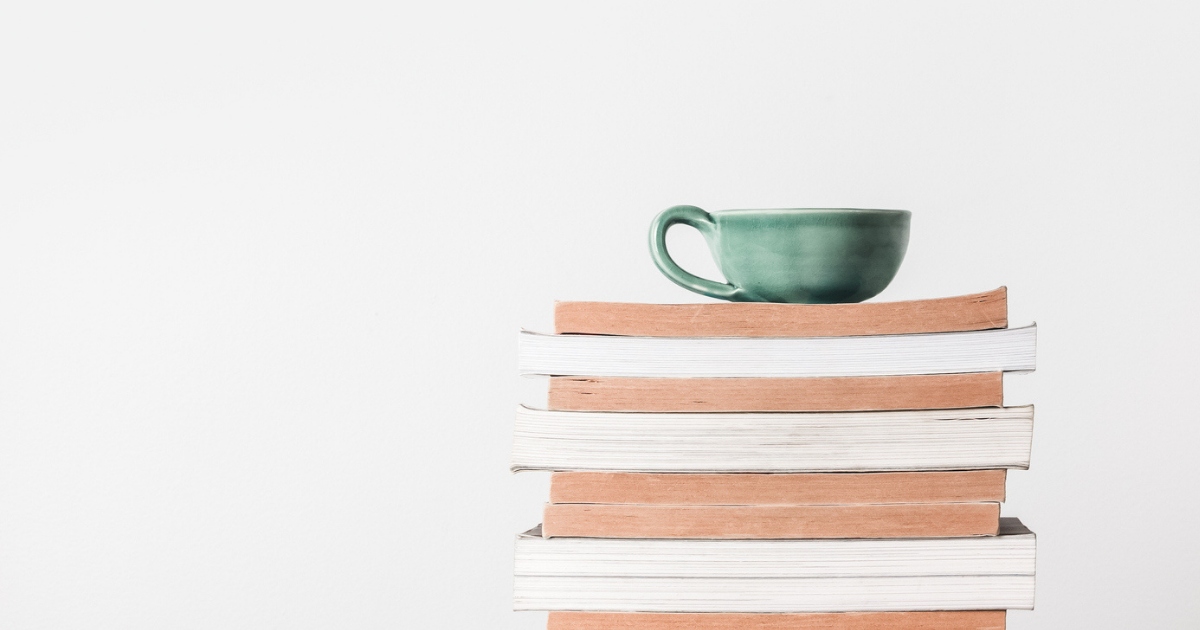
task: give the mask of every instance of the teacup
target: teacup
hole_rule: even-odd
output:
[[[649,236],[651,255],[660,271],[679,286],[703,295],[731,301],[822,304],[860,302],[879,294],[893,279],[905,255],[908,242],[911,212],[902,210],[846,209],[738,209],[709,213],[695,206],[680,205],[661,212],[652,223]],[[723,283],[701,278],[683,270],[669,256],[666,246],[666,230],[678,222],[700,230],[727,282]]]

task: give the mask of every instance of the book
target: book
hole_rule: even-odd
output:
[[[939,538],[756,540],[545,538],[537,527],[517,537],[513,602],[516,610],[625,612],[734,613],[768,613],[1028,609],[1033,607],[1036,537],[1016,519],[1003,518],[998,536]]]
[[[1005,499],[1006,470],[995,470],[861,473],[742,474],[656,474],[600,472],[556,472],[551,475],[550,502],[568,504],[691,505],[727,506],[810,505],[1000,502]]]
[[[679,612],[815,612],[1002,609],[1032,609],[1035,577],[1031,575],[934,576],[785,578],[744,580],[721,578],[714,579],[601,577],[592,578],[515,576],[514,610],[569,610]]]
[[[525,375],[703,378],[738,377],[763,377],[774,378],[876,376],[1009,371],[1031,371],[1035,369],[1036,325],[1021,328],[923,334],[793,338],[630,337],[589,335],[548,335],[522,331],[519,336],[519,371]]]
[[[756,413],[646,413],[557,411],[517,408],[511,468],[515,471],[526,470],[673,473],[713,473],[756,472],[771,473],[951,470],[1028,468],[1033,426],[1033,406],[936,410],[854,412]]]
[[[993,502],[968,503],[924,503],[836,505],[620,505],[598,504],[546,504],[543,515],[542,534],[546,537],[740,539],[892,538],[979,536],[995,536],[999,528],[1000,504]]]
[[[1035,572],[1035,536],[1016,518],[1002,517],[998,536],[987,537],[860,539],[725,540],[565,538],[544,538],[540,524],[516,537],[515,574],[526,576],[564,577],[571,576],[621,576],[655,578],[806,578],[825,577],[975,575],[1023,575]]]
[[[1007,328],[1007,290],[1002,287],[993,291],[965,296],[913,301],[818,305],[759,303],[649,304],[557,301],[554,308],[555,334],[585,334],[660,337],[808,337],[926,333]]]
[[[975,611],[870,612],[864,613],[800,613],[768,614],[738,613],[606,613],[584,612],[550,612],[546,630],[1005,630],[1006,612],[1002,610],[980,610]]]
[[[550,377],[546,403],[550,409],[587,411],[708,412],[739,411],[855,411],[921,409],[946,409],[1003,405],[1003,384],[1001,371],[959,374],[870,377],[798,378],[684,378]]]

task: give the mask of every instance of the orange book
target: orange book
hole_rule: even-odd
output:
[[[608,613],[586,612],[550,612],[547,630],[1005,630],[1006,612],[1002,610],[977,611],[868,612],[779,614],[717,613]]]
[[[553,377],[549,379],[548,408],[553,410],[671,412],[858,411],[918,409],[946,409],[999,406],[1003,404],[1003,384],[1001,371],[961,374],[800,378],[635,378],[613,377]]]
[[[1005,500],[1006,471],[1002,469],[958,471],[845,473],[755,474],[658,474],[607,472],[556,472],[551,476],[550,502],[561,504],[717,505],[814,505],[993,502]]]
[[[555,333],[567,333],[663,337],[818,337],[968,331],[1007,327],[1007,295],[1005,286],[993,291],[971,295],[938,299],[894,302],[816,305],[760,303],[650,304],[597,302],[556,302],[554,311]]]
[[[1000,503],[943,503],[929,504],[737,506],[566,504],[547,504],[544,509],[542,531],[544,537],[762,539],[958,537],[965,536],[996,536],[999,529]]]

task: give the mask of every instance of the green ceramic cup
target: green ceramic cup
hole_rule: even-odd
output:
[[[699,294],[730,301],[822,304],[860,302],[879,294],[895,276],[907,250],[911,213],[903,210],[834,209],[740,209],[709,213],[695,206],[681,205],[663,211],[652,222],[649,236],[651,256],[661,272],[678,285]],[[685,271],[672,260],[666,249],[666,229],[675,224],[690,225],[701,232],[728,283],[723,283],[701,278]]]

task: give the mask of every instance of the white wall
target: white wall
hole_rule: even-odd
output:
[[[173,3],[55,5],[27,2],[0,11],[0,628],[540,628],[544,615],[510,613],[512,536],[537,521],[547,479],[507,473],[518,327],[545,328],[553,300],[700,301],[659,276],[647,256],[645,230],[656,211],[683,202],[709,208],[842,205],[914,210],[909,256],[883,300],[937,297],[1009,286],[1012,322],[1040,324],[1039,372],[1009,379],[1008,402],[1038,404],[1033,469],[1012,474],[1006,511],[1039,532],[1038,610],[1009,614],[1010,628],[1191,628],[1200,611],[1195,392],[1200,170],[1200,71],[1195,4],[897,2],[422,4]],[[715,274],[697,234],[671,234],[685,266]]]

